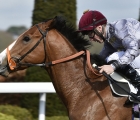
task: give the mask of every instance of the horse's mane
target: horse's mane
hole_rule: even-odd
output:
[[[84,39],[84,36],[83,36],[77,32],[76,31],[74,27],[70,22],[66,21],[66,19],[64,17],[60,16],[56,16],[51,24],[51,29],[53,29],[53,28],[60,32],[63,36],[64,35],[75,48],[78,51],[85,50],[85,47],[83,46],[87,46],[90,45],[90,41],[89,43],[87,39]],[[106,62],[100,57],[102,56],[95,54],[91,56],[91,63],[96,63],[98,65],[102,65]]]
[[[51,28],[54,28],[58,30],[56,31],[58,31],[66,37],[73,46],[74,46],[77,51],[80,51],[85,49],[84,46],[89,45],[89,43],[85,38],[84,40],[84,36],[81,35],[77,32],[76,31],[73,25],[69,22],[62,16],[56,16],[54,19],[54,20],[51,25],[52,25]]]

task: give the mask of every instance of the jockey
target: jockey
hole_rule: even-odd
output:
[[[99,42],[100,43],[104,43],[104,45],[100,53],[100,54],[103,58],[107,60],[108,64],[106,65],[100,66],[100,71],[98,72],[102,73],[103,71],[109,74],[113,73],[116,70],[121,69],[124,75],[130,79],[133,84],[137,85],[139,81],[140,83],[140,72],[138,72],[140,69],[140,49],[139,51],[140,45],[140,22],[132,18],[118,20],[111,23],[107,23],[107,19],[106,18],[101,12],[94,10],[89,11],[84,12],[79,22],[79,27],[78,31],[80,32],[84,35],[88,35],[91,41]]]

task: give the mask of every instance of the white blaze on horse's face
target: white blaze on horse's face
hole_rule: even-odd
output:
[[[7,49],[6,51],[7,48],[1,52],[0,55],[0,65],[4,63],[5,63],[5,61],[7,58]],[[8,48],[9,48],[10,51],[14,45],[16,41],[15,41],[11,44],[10,44]]]
[[[0,55],[0,75],[8,76],[6,75],[8,74],[7,67],[7,48],[1,52]],[[8,46],[8,48],[10,51],[15,44],[16,42],[16,39],[13,43]]]

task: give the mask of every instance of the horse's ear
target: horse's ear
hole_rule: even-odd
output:
[[[57,20],[57,16],[55,16],[52,20],[51,24],[49,25],[49,29],[55,28],[54,27],[55,25]]]
[[[54,19],[57,19],[58,16],[55,16]]]

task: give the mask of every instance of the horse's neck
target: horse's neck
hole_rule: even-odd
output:
[[[91,88],[90,84],[85,80],[89,78],[86,76],[91,77],[89,73],[91,73],[87,70],[86,69],[84,65],[84,61],[82,57],[79,60],[79,58],[62,63],[54,65],[51,68],[51,75],[52,81],[57,92],[67,107],[71,106],[72,109],[80,99],[80,98],[86,94],[86,90],[89,89],[91,90]],[[53,35],[52,31],[48,34],[52,34],[53,38],[52,36],[50,40],[48,35],[47,48],[47,54],[49,58],[49,61],[51,61],[67,57],[76,53],[76,51],[74,48],[65,38],[58,34]],[[86,73],[84,72],[86,71]],[[87,76],[86,75],[87,72]],[[85,68],[85,71],[84,70]],[[93,78],[93,75],[92,76]]]

